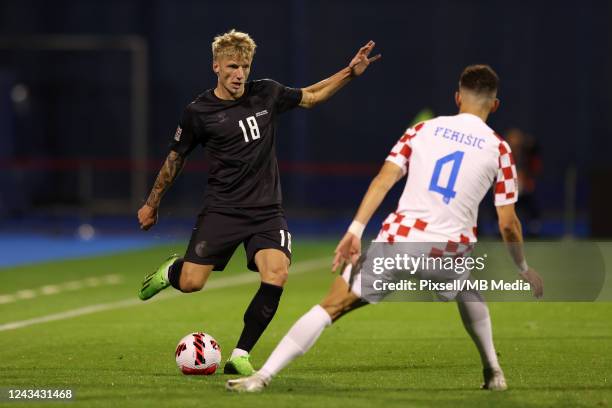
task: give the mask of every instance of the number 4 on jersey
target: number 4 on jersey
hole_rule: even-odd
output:
[[[454,188],[459,170],[465,153],[461,151],[455,151],[455,152],[441,158],[436,161],[432,177],[430,183],[429,190],[441,194],[443,197],[444,204],[449,204],[450,200],[456,196],[456,192]],[[452,163],[452,168],[449,177],[448,182],[446,186],[439,186],[440,176],[443,166],[448,163]]]

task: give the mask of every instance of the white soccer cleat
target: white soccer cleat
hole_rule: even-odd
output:
[[[487,368],[483,370],[484,382],[481,388],[484,389],[494,391],[505,391],[508,387],[503,372],[500,367],[495,369]]]
[[[240,392],[261,392],[269,383],[271,381],[260,374],[256,372],[256,373],[250,376],[236,379],[228,380],[225,387],[227,391]]]

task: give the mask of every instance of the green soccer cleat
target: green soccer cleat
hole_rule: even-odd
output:
[[[139,298],[144,301],[152,297],[170,285],[170,284],[166,277],[168,268],[180,257],[176,254],[174,254],[167,259],[156,271],[149,274],[145,277],[138,295]]]
[[[247,355],[230,358],[225,364],[224,369],[224,374],[238,374],[244,376],[251,376],[255,371],[252,366],[249,360],[251,355]]]

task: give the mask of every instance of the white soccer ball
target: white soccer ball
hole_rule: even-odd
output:
[[[182,338],[176,348],[175,356],[177,365],[183,374],[190,375],[210,375],[215,373],[221,361],[221,348],[213,337],[203,332],[196,332],[188,335]]]

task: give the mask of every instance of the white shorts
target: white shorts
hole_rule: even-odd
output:
[[[430,267],[417,267],[410,270],[394,268],[388,268],[379,273],[374,273],[376,259],[394,259],[399,255],[403,261],[419,258],[425,259],[424,255],[429,256],[431,249],[446,244],[426,243],[399,243],[391,244],[387,243],[373,242],[366,253],[361,258],[355,268],[351,265],[346,266],[342,273],[343,278],[353,293],[369,303],[378,303],[392,293],[398,293],[396,300],[432,300],[430,296],[426,299],[421,296],[429,292],[420,290],[416,291],[380,290],[381,286],[389,286],[383,284],[396,283],[411,280],[417,282],[425,280],[454,287],[441,290],[433,290],[437,300],[448,301],[455,299],[459,292],[457,288],[461,286],[461,282],[470,278],[469,268],[459,273],[455,269],[441,268],[437,262],[432,259],[431,263],[424,264]],[[437,256],[439,261],[446,258]],[[449,258],[457,259],[456,255]],[[467,255],[464,252],[461,256]]]

